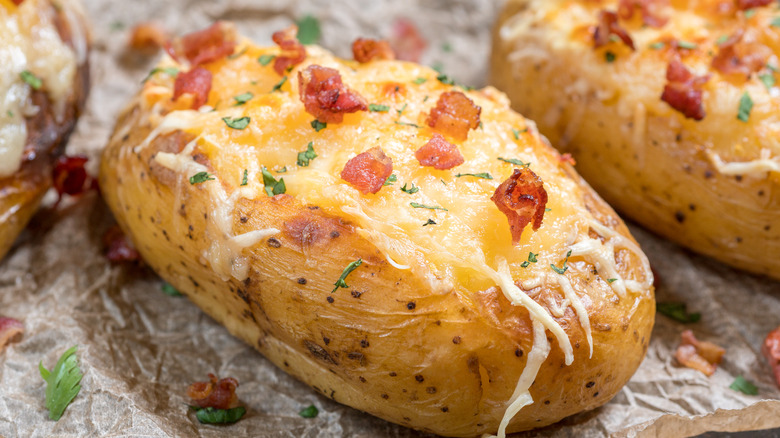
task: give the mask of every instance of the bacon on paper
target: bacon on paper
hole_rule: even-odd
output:
[[[383,186],[388,177],[392,174],[393,167],[391,158],[387,156],[380,147],[374,147],[350,159],[345,165],[340,176],[344,180],[364,194],[371,193],[377,193]]]
[[[5,346],[9,344],[19,337],[24,331],[24,327],[22,323],[16,319],[5,317],[0,317],[0,353],[4,350]]]
[[[598,18],[598,22],[593,34],[594,46],[597,48],[609,44],[612,34],[619,38],[622,42],[632,50],[635,50],[634,42],[626,30],[619,25],[617,13],[610,11],[603,10],[599,12]]]
[[[237,33],[234,24],[222,21],[218,21],[208,28],[188,34],[174,40],[165,46],[166,50],[174,59],[179,60],[183,57],[189,61],[192,66],[197,66],[225,58],[233,53],[237,44]]]
[[[390,39],[390,45],[398,59],[407,61],[418,62],[427,47],[427,43],[411,20],[402,17],[397,19],[393,25],[392,36]]]
[[[439,170],[445,170],[453,168],[463,163],[464,159],[457,146],[447,142],[443,136],[435,133],[429,141],[415,152],[415,156],[422,166],[432,167]]]
[[[347,87],[343,83],[339,71],[334,69],[317,65],[311,65],[298,73],[300,98],[307,112],[321,122],[328,123],[338,123],[342,122],[344,114],[367,110],[367,104],[364,98]]]
[[[206,103],[212,86],[212,79],[213,77],[211,72],[201,67],[196,67],[187,72],[180,72],[176,77],[174,85],[174,90],[172,99],[175,101],[185,94],[192,97],[191,109],[198,109]]]
[[[210,407],[216,409],[225,410],[234,408],[239,405],[239,401],[235,392],[240,383],[234,378],[230,377],[218,379],[216,375],[208,373],[209,381],[192,383],[187,390],[187,394],[192,400],[192,404],[202,408],[206,408]]]
[[[133,27],[130,34],[129,47],[132,49],[142,51],[150,51],[165,47],[170,39],[169,35],[161,25],[151,22],[142,22]]]
[[[698,341],[691,330],[686,330],[681,335],[681,343],[675,354],[675,358],[684,366],[700,371],[710,377],[715,371],[718,365],[722,360],[726,350],[713,343],[705,341]]]
[[[516,169],[511,176],[499,185],[491,198],[501,212],[506,215],[510,226],[513,244],[519,242],[524,229],[528,224],[532,224],[532,228],[535,232],[542,224],[548,197],[541,178],[528,168]]]
[[[480,121],[481,107],[474,104],[474,102],[461,92],[457,91],[450,91],[442,94],[439,98],[434,108],[432,108],[426,122],[432,128],[444,134],[461,141],[466,140],[470,129],[476,129],[479,125]]]
[[[355,60],[361,63],[366,63],[375,60],[391,60],[395,59],[395,54],[387,41],[359,38],[353,42],[352,47],[353,55]]]
[[[724,74],[733,74],[742,75],[747,78],[752,74],[764,69],[769,59],[773,54],[772,49],[756,41],[752,37],[747,35],[743,30],[739,30],[720,45],[718,54],[713,58],[712,67]]]
[[[281,48],[281,54],[275,57],[273,67],[276,73],[283,76],[287,70],[303,62],[306,57],[306,50],[304,45],[300,43],[297,38],[298,26],[292,25],[286,29],[275,32],[272,36],[272,40]]]
[[[780,386],[780,326],[770,332],[767,336],[762,347],[762,352],[772,369],[777,385]]]
[[[750,9],[761,6],[766,6],[772,4],[775,0],[737,0],[737,8],[741,10],[745,10]]]
[[[661,99],[686,117],[698,121],[703,119],[706,114],[703,105],[703,92],[702,87],[709,79],[710,75],[700,76],[696,76],[687,69],[677,56],[671,59],[667,68],[666,77],[667,81]]]
[[[618,14],[622,19],[629,20],[634,16],[636,9],[640,11],[643,23],[648,26],[659,28],[664,26],[670,19],[662,14],[663,9],[669,5],[669,0],[620,0],[618,8]]]
[[[52,170],[52,175],[53,185],[59,196],[57,204],[64,194],[73,196],[82,194],[91,188],[90,182],[91,180],[84,167],[89,158],[80,154],[75,156],[60,156],[56,161]]]
[[[129,241],[118,225],[114,225],[103,235],[103,242],[106,256],[112,263],[134,262],[142,260],[138,252]]]

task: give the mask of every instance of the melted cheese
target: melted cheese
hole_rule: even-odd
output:
[[[718,154],[710,152],[708,155],[712,163],[721,174],[726,175],[734,175],[751,176],[757,178],[764,178],[770,172],[775,172],[780,173],[780,155],[771,158],[771,152],[767,149],[761,149],[759,159],[742,162],[733,162],[725,163]]]
[[[27,137],[25,117],[34,115],[38,110],[30,101],[31,87],[21,79],[21,72],[29,71],[42,80],[43,88],[52,101],[54,116],[58,121],[62,121],[66,102],[70,95],[78,66],[86,60],[87,36],[82,33],[78,8],[69,1],[62,2],[61,8],[73,31],[73,43],[77,50],[77,54],[62,41],[54,23],[56,11],[46,0],[27,0],[17,7],[9,2],[0,4],[0,97],[0,177],[11,175],[19,168]]]

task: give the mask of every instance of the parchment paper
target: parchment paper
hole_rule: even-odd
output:
[[[0,355],[0,437],[128,436],[387,437],[429,437],[330,401],[282,372],[251,348],[231,336],[184,297],[169,297],[161,292],[161,281],[147,268],[110,265],[103,256],[101,237],[111,223],[110,214],[97,196],[91,193],[57,212],[43,210],[0,266],[0,315],[22,319],[26,329],[23,339]],[[628,385],[607,406],[566,419],[557,425],[519,436],[567,437],[636,436],[688,436],[711,430],[732,431],[780,427],[780,394],[759,351],[764,335],[780,323],[780,283],[732,270],[663,241],[637,227],[631,227],[659,276],[658,301],[682,301],[703,315],[700,323],[684,326],[659,315],[647,358]],[[94,27],[93,84],[87,111],[69,145],[69,153],[88,153],[93,172],[119,110],[136,91],[157,56],[145,57],[125,51],[129,28],[136,22],[155,20],[176,34],[202,28],[217,19],[234,20],[243,33],[260,43],[270,44],[270,35],[306,13],[318,17],[322,25],[322,45],[343,56],[350,56],[350,42],[358,36],[389,37],[395,17],[411,17],[430,44],[421,62],[440,65],[460,82],[476,86],[485,85],[490,40],[489,33],[500,6],[500,0],[395,0],[373,1],[323,0],[280,1],[138,0],[131,2],[89,0],[86,5]],[[187,408],[185,393],[188,383],[205,379],[208,372],[239,379],[238,393],[248,410],[244,419],[230,427],[200,425]],[[84,375],[81,392],[58,422],[49,421],[44,406],[44,383],[37,372],[38,361],[50,368],[64,351],[75,343]],[[713,341],[727,348],[725,361],[710,379],[695,370],[678,367],[672,357],[682,330],[691,327],[700,339]],[[759,396],[747,396],[727,388],[738,374],[757,384]],[[297,412],[312,403],[321,410],[316,419],[302,419]]]

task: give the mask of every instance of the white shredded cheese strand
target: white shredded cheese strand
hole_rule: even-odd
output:
[[[768,172],[780,172],[780,156],[771,157],[771,152],[767,149],[762,149],[760,153],[759,159],[743,162],[733,162],[725,163],[718,154],[708,151],[707,154],[719,173],[726,175],[735,175],[752,176],[758,178],[762,178],[767,176]]]
[[[555,273],[554,275],[562,289],[568,301],[569,301],[576,312],[581,326],[585,332],[588,344],[589,344],[589,358],[591,358],[593,353],[593,343],[591,327],[589,320],[589,315],[582,302],[574,290],[568,277]]]

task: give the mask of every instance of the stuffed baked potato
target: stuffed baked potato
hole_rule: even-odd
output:
[[[204,310],[283,369],[334,400],[406,426],[450,436],[468,436],[540,427],[607,402],[632,375],[646,351],[654,318],[652,275],[645,257],[620,219],[543,139],[532,123],[510,110],[504,95],[491,88],[469,91],[427,67],[395,60],[383,42],[358,40],[353,48],[358,62],[338,59],[318,47],[299,45],[293,28],[273,35],[278,47],[258,47],[237,38],[230,24],[221,23],[176,41],[121,117],[103,156],[99,182],[106,201],[148,264]]]
[[[671,240],[745,270],[780,279],[780,126],[777,122],[780,109],[779,89],[776,85],[780,39],[775,1],[710,0],[694,2],[634,1],[511,0],[506,6],[495,29],[492,65],[492,83],[507,92],[517,110],[537,121],[541,132],[560,150],[572,153],[578,164],[577,169],[603,197],[627,216]]]

